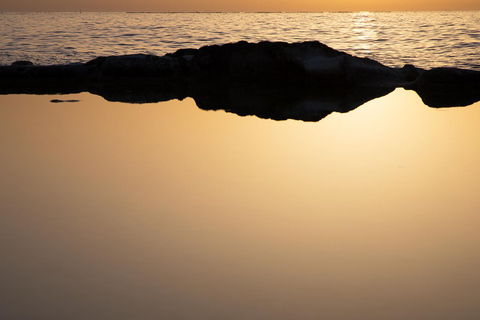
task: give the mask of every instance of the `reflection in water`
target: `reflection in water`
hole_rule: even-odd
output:
[[[198,107],[205,110],[223,110],[237,114],[241,116],[254,115],[260,118],[279,120],[293,119],[307,121],[319,121],[333,112],[344,113],[353,110],[371,100],[384,96],[395,89],[390,86],[326,86],[322,84],[310,83],[281,83],[253,82],[249,83],[241,82],[199,82],[187,84],[183,82],[163,81],[151,81],[148,80],[90,84],[81,84],[57,83],[53,85],[31,84],[13,85],[0,88],[0,94],[24,93],[35,94],[64,94],[79,93],[84,91],[99,95],[112,102],[142,103],[151,103],[167,101],[175,99],[181,100],[190,97],[194,99]],[[437,108],[459,106],[468,106],[480,100],[480,93],[477,73],[473,73],[471,83],[465,84],[461,82],[450,84],[427,82],[416,87],[412,86],[409,90],[415,90],[426,105]],[[464,74],[468,76],[471,71],[462,70],[461,81],[471,81]],[[55,99],[51,102],[63,102],[65,99]],[[449,72],[444,78],[453,79]],[[429,71],[434,77],[437,70]]]
[[[0,96],[0,143],[3,151],[0,160],[0,246],[2,254],[0,285],[3,319],[273,319],[277,320],[304,319],[441,319],[475,319],[480,313],[478,298],[480,291],[480,235],[478,231],[480,206],[479,131],[480,105],[443,111],[424,107],[416,93],[400,89],[346,114],[332,114],[319,123],[265,121],[254,117],[239,117],[223,112],[205,112],[196,108],[192,99],[140,106],[106,102],[97,96],[87,94],[44,96],[14,95]],[[81,101],[75,103],[51,104],[52,99]]]
[[[243,116],[254,115],[260,118],[265,118],[277,120],[293,119],[307,121],[319,121],[333,112],[349,112],[368,101],[392,92],[394,88],[370,87],[357,87],[343,88],[335,87],[319,89],[301,87],[297,88],[287,87],[244,86],[231,86],[222,88],[216,87],[207,87],[192,96],[199,108],[207,110],[223,110]]]

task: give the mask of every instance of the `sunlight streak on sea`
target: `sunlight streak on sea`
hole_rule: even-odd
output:
[[[252,42],[267,41],[280,41],[293,42],[317,40],[339,50],[359,56],[372,58],[389,66],[402,66],[407,63],[426,68],[448,66],[480,70],[480,11],[448,12],[357,12],[335,13],[4,13],[0,14],[0,64],[6,65],[19,60],[28,60],[40,65],[86,62],[98,56],[141,53],[161,55],[183,48],[198,48],[205,45],[220,44],[244,40]]]

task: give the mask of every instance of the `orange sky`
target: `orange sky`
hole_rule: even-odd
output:
[[[2,0],[0,6],[0,11],[129,11],[361,11],[418,10],[480,10],[480,0],[405,0],[401,1],[389,0],[343,0],[331,1],[305,0],[234,0],[230,1],[220,0],[139,0],[135,1],[127,0],[85,0],[81,1],[63,0]]]

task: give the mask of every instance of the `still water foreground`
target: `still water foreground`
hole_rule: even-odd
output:
[[[0,95],[0,144],[2,148],[0,193],[2,270],[0,282],[3,319],[385,319],[478,319],[480,312],[480,231],[480,179],[479,102],[463,108],[436,109],[425,106],[414,92],[397,89],[391,94],[373,100],[348,113],[331,113],[316,124],[290,120],[281,122],[217,111],[201,111],[191,99],[139,105],[105,101],[100,97],[85,93],[69,95]],[[54,100],[79,102],[50,103]]]

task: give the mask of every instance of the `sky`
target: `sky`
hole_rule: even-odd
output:
[[[408,10],[480,10],[480,0],[405,0],[401,1],[395,0],[345,0],[329,1],[307,0],[235,0],[231,1],[221,0],[138,0],[134,1],[128,0],[85,0],[81,1],[65,0],[2,0],[0,4],[0,11],[120,11],[222,11],[227,12],[246,11],[363,11],[385,11]]]

